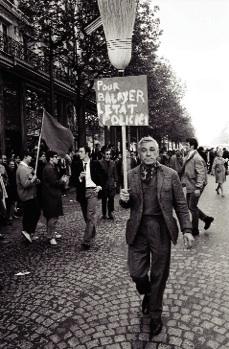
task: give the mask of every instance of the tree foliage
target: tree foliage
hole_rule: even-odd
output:
[[[146,74],[148,78],[149,117],[150,132],[160,143],[161,139],[168,136],[170,140],[181,141],[188,137],[193,136],[194,132],[190,118],[182,104],[182,100],[185,92],[185,87],[176,77],[170,65],[165,61],[158,57],[157,50],[160,44],[160,38],[163,33],[160,29],[159,11],[159,7],[155,6],[153,10],[148,1],[142,1],[138,10],[133,38],[133,58],[130,65],[127,69],[128,74]]]
[[[84,143],[86,139],[85,126],[85,113],[89,104],[93,107],[95,99],[95,93],[93,87],[96,78],[116,76],[117,72],[111,65],[108,58],[103,28],[101,27],[88,36],[85,31],[86,26],[99,16],[99,12],[96,0],[87,1],[71,0],[20,0],[21,10],[30,18],[32,24],[33,40],[40,43],[44,54],[50,51],[50,36],[51,41],[54,63],[62,67],[68,75],[72,85],[75,89],[77,97],[75,103],[78,123],[79,145]],[[159,10],[157,6],[153,8],[149,5],[149,1],[143,0],[138,3],[133,40],[133,50],[132,59],[124,74],[133,75],[146,74],[148,78],[149,111],[151,132],[158,140],[166,136],[173,140],[181,140],[188,135],[193,134],[190,118],[182,104],[184,88],[176,78],[169,65],[157,57],[157,50],[160,44],[160,38],[162,33],[160,29]]]

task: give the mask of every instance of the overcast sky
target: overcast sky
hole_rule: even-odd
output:
[[[210,145],[215,137],[218,135],[229,119],[229,50],[229,0],[152,0],[152,6],[157,5],[160,7],[160,12],[161,28],[164,32],[161,38],[161,45],[159,55],[169,60],[177,76],[186,82],[187,88],[184,104],[187,108],[192,118],[192,120],[200,144],[205,145]]]

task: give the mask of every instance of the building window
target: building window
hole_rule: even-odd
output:
[[[2,25],[3,37],[3,51],[7,53],[8,53],[8,29],[7,25],[3,23]]]

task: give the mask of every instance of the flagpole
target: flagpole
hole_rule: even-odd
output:
[[[43,126],[44,114],[44,107],[43,110],[42,120],[40,132],[38,143],[37,153],[36,156],[35,169],[34,173],[35,172],[34,174],[36,175],[38,166],[39,155],[41,142],[42,130]]]

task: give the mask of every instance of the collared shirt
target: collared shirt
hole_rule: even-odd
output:
[[[28,164],[23,161],[22,161],[19,163],[27,167],[30,167]]]
[[[191,149],[187,155],[186,160],[189,160],[196,151],[196,149],[192,149],[192,151]]]
[[[149,183],[142,182],[143,196],[143,216],[158,216],[162,215],[161,209],[159,203],[157,196],[157,173],[155,170],[154,172],[149,182]]]
[[[84,171],[87,172],[86,173],[85,182],[85,187],[87,188],[92,187],[96,187],[96,184],[92,181],[91,177],[90,164],[90,160],[87,162],[83,162]],[[85,166],[86,164],[86,171],[85,170]]]

